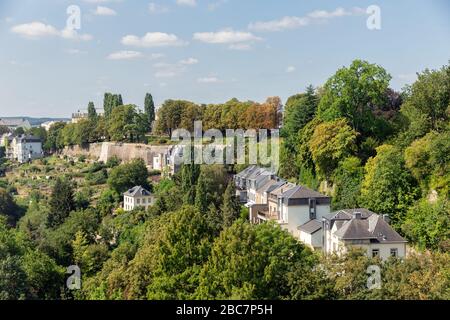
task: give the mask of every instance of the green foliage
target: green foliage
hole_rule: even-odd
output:
[[[5,216],[9,225],[14,225],[20,217],[21,213],[19,209],[12,196],[7,192],[8,191],[0,187],[0,217]]]
[[[325,177],[331,177],[332,174],[337,167],[339,162],[356,151],[356,143],[357,133],[348,125],[346,119],[338,119],[334,121],[321,124],[316,127],[309,143],[309,147],[318,173]]]
[[[422,249],[428,249],[448,251],[450,250],[450,203],[448,199],[444,198],[440,198],[435,203],[431,203],[426,199],[422,199],[414,206],[410,208],[407,212],[404,223],[402,225],[402,229],[408,239],[419,246]]]
[[[155,107],[152,95],[149,93],[147,93],[145,97],[144,106],[144,111],[147,117],[148,129],[150,129],[154,120],[155,120]]]
[[[295,151],[299,131],[303,129],[313,118],[318,106],[318,98],[312,85],[307,87],[305,94],[299,94],[289,97],[285,106],[285,112],[283,120],[282,136],[285,138],[286,147],[291,153]]]
[[[222,207],[223,223],[224,227],[228,227],[232,225],[240,216],[241,212],[241,208],[238,197],[236,195],[236,190],[235,185],[233,181],[229,182],[224,194]]]
[[[405,162],[402,153],[397,149],[390,145],[383,145],[377,148],[377,155],[369,159],[365,167],[365,174],[361,189],[361,199],[360,203],[365,207],[381,214],[389,214],[392,220],[393,226],[400,227],[402,221],[407,210],[416,198],[418,194],[415,180],[410,173],[405,167]]]
[[[111,170],[108,180],[108,184],[116,193],[120,194],[135,186],[141,186],[148,189],[150,187],[147,179],[148,177],[148,172],[145,163],[142,159],[135,159],[128,163],[120,165]]]
[[[295,264],[303,259],[308,259],[310,252],[301,245],[290,235],[276,226],[271,224],[252,225],[238,222],[229,228],[224,230],[216,240],[212,248],[211,254],[200,275],[200,284],[197,290],[197,297],[203,299],[280,299],[287,298],[290,292],[288,275],[293,269]]]
[[[134,105],[126,105],[120,106],[114,108],[111,113],[108,119],[108,133],[110,137],[113,141],[127,141],[132,142],[141,141],[147,131],[148,127],[146,120],[145,115],[137,111],[137,107]]]
[[[340,164],[334,175],[334,181],[335,193],[332,201],[333,209],[337,210],[349,208],[358,208],[359,204],[360,190],[362,181],[364,174],[364,169],[361,164],[361,160],[356,157],[350,157],[343,160]]]
[[[75,208],[74,193],[73,182],[66,178],[57,178],[55,185],[54,185],[49,203],[50,209],[48,216],[47,225],[52,228],[54,228],[62,224],[64,221]]]
[[[446,65],[439,70],[430,70],[426,69],[424,72],[418,74],[418,79],[409,89],[406,100],[401,109],[403,113],[409,121],[409,124],[407,136],[413,139],[421,137],[431,130],[440,131],[448,127],[450,99],[450,65]]]
[[[383,132],[379,132],[377,129],[375,118],[371,108],[383,106],[387,103],[387,90],[391,76],[380,66],[356,59],[348,68],[344,67],[338,70],[325,84],[318,110],[318,114],[319,118],[325,121],[329,121],[344,117],[348,120],[352,128],[358,132],[364,134],[372,133],[376,137],[383,136]]]

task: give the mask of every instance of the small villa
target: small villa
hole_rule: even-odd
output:
[[[155,200],[154,196],[152,193],[141,186],[136,186],[124,193],[123,205],[124,211],[132,211],[137,208],[141,207],[147,210],[149,206],[153,205]]]

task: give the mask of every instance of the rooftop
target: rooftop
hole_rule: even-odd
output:
[[[125,196],[136,197],[147,196],[151,196],[151,192],[147,190],[141,186],[135,186],[124,193]]]

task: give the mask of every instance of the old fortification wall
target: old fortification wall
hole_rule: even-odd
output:
[[[144,160],[148,166],[153,166],[154,157],[158,157],[168,154],[171,146],[158,146],[141,144],[121,143],[105,142],[103,143],[97,143],[91,144],[84,148],[77,146],[67,147],[63,150],[62,154],[67,156],[78,157],[82,155],[96,160],[105,162],[109,159],[115,156],[124,162],[127,162],[133,159],[140,158]]]

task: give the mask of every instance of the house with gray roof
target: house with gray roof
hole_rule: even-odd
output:
[[[123,205],[124,211],[132,211],[140,206],[146,210],[152,205],[153,205],[155,201],[155,197],[152,193],[141,186],[136,186],[124,193]]]
[[[30,135],[22,135],[13,137],[11,142],[8,141],[7,154],[10,159],[17,162],[22,163],[28,162],[37,159],[42,158],[44,155],[42,145],[42,139],[38,137]]]
[[[366,249],[368,257],[379,257],[384,260],[392,256],[397,257],[404,257],[406,254],[406,247],[407,241],[396,232],[389,224],[389,217],[386,215],[379,215],[367,209],[360,208],[358,209],[349,209],[341,210],[329,214],[324,217],[322,224],[324,239],[323,248],[324,252],[330,254],[334,253],[339,254],[345,253],[351,247],[356,247]]]

